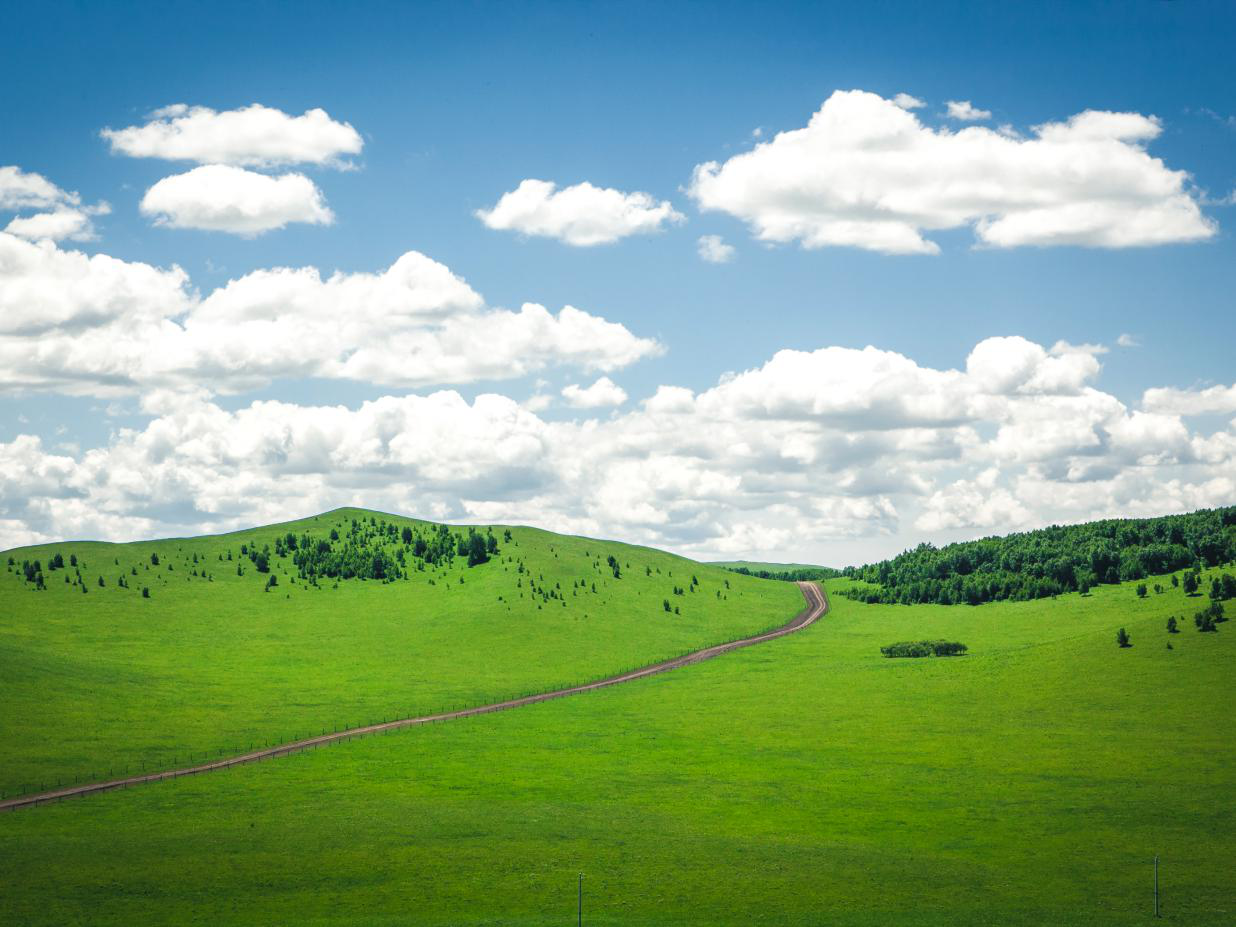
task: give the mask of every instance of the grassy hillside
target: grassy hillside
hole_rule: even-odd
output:
[[[1,920],[34,925],[72,923],[541,924],[573,922],[576,874],[583,870],[588,924],[955,925],[1128,925],[1151,917],[1152,856],[1161,855],[1165,921],[1185,925],[1229,925],[1236,911],[1236,748],[1224,708],[1236,661],[1234,625],[1201,635],[1188,619],[1203,601],[1174,588],[1139,599],[1132,584],[1102,587],[1091,595],[972,606],[874,606],[835,595],[845,581],[832,581],[832,614],[800,634],[654,679],[512,712],[351,743],[265,765],[0,816]],[[885,660],[881,645],[917,638],[965,641],[968,657]],[[1163,628],[1170,614],[1187,619],[1176,636]],[[1133,647],[1118,649],[1114,634],[1124,626]]]
[[[9,793],[146,766],[163,768],[188,759],[374,720],[475,704],[590,679],[781,624],[803,606],[798,589],[744,577],[653,550],[514,527],[495,527],[492,558],[469,568],[465,554],[431,564],[413,555],[417,538],[436,538],[436,525],[358,510],[341,510],[302,521],[221,536],[125,544],[65,543],[6,552],[0,586],[0,789]],[[321,540],[341,564],[372,570],[374,556],[386,557],[385,580],[316,575],[301,579],[296,554],[316,550]],[[283,550],[288,533],[297,538],[295,550]],[[257,563],[269,547],[267,573]]]

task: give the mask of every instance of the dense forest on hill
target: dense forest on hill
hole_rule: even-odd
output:
[[[840,577],[843,571],[827,567],[805,567],[776,570],[743,566],[737,566],[725,565],[724,568],[732,572],[757,578],[787,581],[816,581]]]
[[[904,604],[976,604],[998,600],[1028,600],[1074,591],[1086,592],[1095,585],[1142,579],[1149,576],[1221,565],[1236,560],[1236,506],[1150,519],[1113,519],[1072,526],[1054,526],[1040,530],[947,545],[941,548],[924,543],[889,560],[843,570],[843,575],[871,584],[842,593],[866,602]]]

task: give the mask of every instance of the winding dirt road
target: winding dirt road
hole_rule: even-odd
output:
[[[787,624],[762,634],[717,645],[631,671],[580,685],[465,709],[396,720],[329,733],[202,764],[95,783],[78,785],[0,801],[0,811],[8,811],[50,802],[229,768],[273,758],[347,739],[380,733],[401,728],[474,716],[515,708],[625,683],[708,660],[729,652],[785,636],[805,628],[827,613],[829,606],[826,593],[814,582],[798,582],[808,605]]]

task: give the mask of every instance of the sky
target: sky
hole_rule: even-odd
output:
[[[1236,9],[1229,3],[916,4],[258,3],[0,3],[0,547],[64,538],[128,539],[230,530],[352,504],[453,522],[509,522],[648,544],[698,558],[855,564],[911,547],[1100,517],[1164,514],[1236,502],[1236,256],[1230,228],[1236,219]]]

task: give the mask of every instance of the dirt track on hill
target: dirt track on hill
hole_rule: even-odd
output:
[[[139,785],[224,769],[274,758],[344,740],[412,726],[462,718],[515,708],[603,688],[666,672],[714,658],[728,652],[785,636],[805,628],[827,613],[829,606],[826,593],[816,583],[798,582],[808,606],[785,625],[761,634],[705,648],[685,655],[624,673],[580,685],[464,709],[396,720],[329,733],[198,765],[89,784],[84,784],[0,801],[0,812]]]

